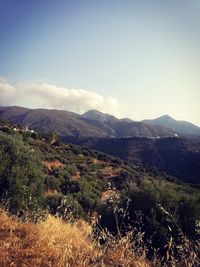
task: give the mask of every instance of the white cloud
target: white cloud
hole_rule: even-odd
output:
[[[2,78],[0,78],[0,105],[19,105],[27,107],[36,108],[49,108],[67,110],[79,113],[82,113],[88,110],[92,109],[96,109],[119,117],[120,115],[119,103],[118,100],[112,97],[104,97],[101,95],[94,92],[81,89],[70,89],[56,86],[51,84],[43,83],[20,83],[13,85],[9,82]]]
[[[12,105],[15,101],[16,97],[16,88],[14,87],[5,80],[4,78],[0,77],[0,105],[4,105],[4,106],[8,105]]]

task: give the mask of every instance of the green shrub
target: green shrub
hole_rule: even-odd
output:
[[[41,204],[43,194],[44,180],[42,174],[42,170],[41,161],[38,156],[34,154],[29,146],[24,144],[22,140],[16,136],[11,138],[2,136],[0,138],[0,196],[2,197],[6,195],[9,198],[11,210],[16,211],[20,209],[27,208],[32,199],[36,199]]]

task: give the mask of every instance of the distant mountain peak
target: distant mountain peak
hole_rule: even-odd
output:
[[[153,120],[156,122],[168,123],[171,122],[176,122],[176,120],[174,118],[167,114],[163,115]]]
[[[119,120],[122,121],[130,123],[134,122],[132,119],[128,118],[123,118]]]
[[[118,120],[117,118],[113,116],[102,112],[94,109],[95,110],[90,110],[84,113],[82,116],[84,118],[92,120],[96,120],[102,122],[113,120]]]
[[[163,115],[157,118],[164,118],[169,119],[173,119],[170,115],[166,114]]]
[[[102,115],[106,115],[106,114],[100,111],[95,109],[90,109],[92,110],[89,110],[83,114],[81,115],[83,116],[87,116],[91,114]]]
[[[145,120],[143,120],[144,123],[149,125],[152,126],[157,126],[166,127],[175,131],[181,134],[186,135],[200,135],[200,127],[197,126],[191,123],[186,121],[182,121],[176,120],[167,114],[164,115],[155,119]]]

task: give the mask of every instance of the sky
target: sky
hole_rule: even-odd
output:
[[[34,108],[41,107],[71,110],[78,113],[82,113],[90,109],[95,109],[112,114],[120,118],[127,117],[137,120],[149,118],[154,118],[167,114],[179,120],[187,120],[200,126],[200,0],[74,0],[0,0],[0,105],[19,105]]]

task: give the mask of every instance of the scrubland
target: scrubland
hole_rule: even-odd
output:
[[[35,224],[28,221],[20,222],[18,219],[8,215],[5,211],[1,210],[0,213],[0,237],[1,241],[0,246],[0,266],[5,267],[13,266],[18,267],[24,266],[29,267],[40,266],[44,267],[51,266],[61,267],[68,266],[142,266],[148,267],[152,265],[141,256],[136,255],[126,237],[117,241],[109,245],[100,246],[97,241],[95,241],[92,235],[92,225],[87,223],[83,220],[79,220],[75,222],[65,222],[61,219],[49,215],[45,220]]]

